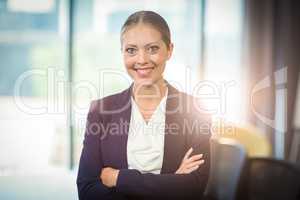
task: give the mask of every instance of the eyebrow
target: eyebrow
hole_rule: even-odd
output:
[[[157,44],[160,40],[157,41],[148,43],[149,44],[147,44],[143,46],[146,47],[150,46],[154,44]],[[128,44],[125,46],[137,47],[137,45],[132,44]]]

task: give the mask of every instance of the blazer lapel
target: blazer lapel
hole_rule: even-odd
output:
[[[168,94],[166,106],[166,111],[165,134],[164,149],[163,164],[161,173],[174,173],[179,166],[184,155],[185,151],[184,146],[185,148],[185,141],[182,129],[183,129],[183,118],[180,114],[182,110],[182,98],[180,98],[180,92],[169,84],[168,84]]]
[[[119,109],[119,111],[112,115],[110,122],[112,126],[110,128],[109,136],[102,141],[103,154],[103,158],[106,158],[104,164],[113,167],[120,169],[128,169],[127,154],[127,144],[131,113],[131,99],[130,101],[132,86],[120,94],[113,104],[113,109],[115,110]],[[165,137],[164,142],[164,148],[163,163],[161,173],[174,173],[179,166],[185,153],[185,138],[183,132],[183,115],[181,114],[182,110],[182,101],[180,93],[174,88],[168,84],[168,95],[166,105]]]
[[[119,94],[117,98],[113,98],[115,99],[113,103],[113,109],[116,113],[112,114],[112,117],[110,121],[106,126],[109,126],[109,136],[101,143],[104,149],[105,155],[102,156],[106,158],[107,165],[121,169],[128,169],[127,156],[127,143],[129,127],[131,114],[131,103],[130,99],[132,86],[120,94]]]

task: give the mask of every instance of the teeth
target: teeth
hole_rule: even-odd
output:
[[[149,75],[150,75],[151,71],[155,68],[137,68],[136,70],[139,75],[143,77],[145,77]]]
[[[134,70],[142,70],[155,69],[152,67],[148,67],[150,68],[134,68]]]

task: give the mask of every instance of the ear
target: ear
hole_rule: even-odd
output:
[[[167,60],[169,60],[171,58],[173,51],[174,46],[173,43],[170,43],[168,51],[168,56]]]

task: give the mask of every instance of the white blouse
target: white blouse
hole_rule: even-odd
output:
[[[127,145],[127,153],[128,169],[135,169],[143,173],[147,173],[160,174],[162,166],[164,150],[165,123],[165,115],[166,107],[167,91],[165,95],[147,123],[144,119],[136,103],[131,96],[131,117],[130,121]]]

